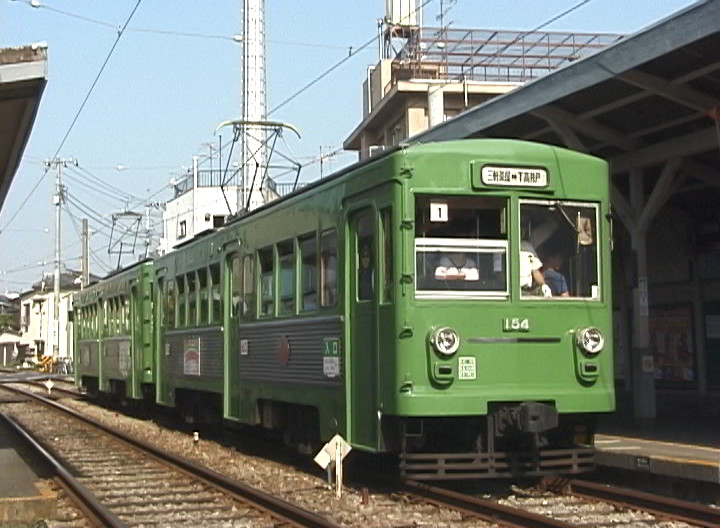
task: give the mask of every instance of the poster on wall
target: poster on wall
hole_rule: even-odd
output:
[[[127,377],[129,369],[130,359],[130,341],[124,341],[119,344],[118,355],[118,366],[120,372],[123,377]]]
[[[660,381],[675,383],[679,382],[686,383],[695,381],[695,372],[693,342],[693,329],[692,312],[690,305],[663,307],[651,307],[649,316],[650,346],[654,356],[655,378]]]
[[[199,376],[201,373],[201,360],[200,337],[196,338],[185,338],[183,344],[183,373],[186,375]]]

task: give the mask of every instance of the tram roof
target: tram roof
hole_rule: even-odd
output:
[[[564,146],[605,158],[610,162],[616,183],[626,184],[628,179],[616,177],[639,168],[656,177],[669,160],[681,158],[686,184],[719,185],[720,152],[720,58],[716,52],[720,47],[720,0],[705,0],[696,3],[596,53],[502,96],[493,99],[413,137],[409,141],[428,142],[473,137],[494,137],[517,138]]]
[[[30,134],[47,80],[47,60],[46,45],[38,45],[0,49],[0,122],[0,210],[8,192]]]

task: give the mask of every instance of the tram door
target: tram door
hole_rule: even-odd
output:
[[[350,320],[351,348],[350,352],[351,370],[351,434],[353,443],[373,448],[378,445],[377,396],[377,368],[378,363],[377,324],[376,319],[377,299],[376,272],[377,268],[374,213],[370,207],[354,212],[349,219],[350,233],[348,249],[349,276],[347,291],[350,302]]]
[[[129,313],[129,330],[130,332],[128,381],[131,385],[131,396],[138,399],[141,395],[139,389],[141,381],[137,378],[142,375],[145,364],[143,341],[144,336],[142,302],[139,293],[137,284],[131,286]]]

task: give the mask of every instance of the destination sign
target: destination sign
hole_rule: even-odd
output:
[[[483,166],[481,174],[483,184],[493,186],[509,186],[532,187],[545,187],[548,183],[548,175],[546,169],[516,167]]]

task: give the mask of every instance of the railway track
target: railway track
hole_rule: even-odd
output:
[[[457,508],[465,514],[486,521],[514,527],[533,528],[576,528],[580,526],[598,528],[637,526],[649,527],[654,526],[694,526],[706,528],[717,528],[720,524],[720,509],[712,508],[689,502],[607,485],[577,480],[554,479],[544,482],[540,490],[522,492],[505,498],[485,499],[414,481],[404,481],[409,493],[440,506],[449,506]]]
[[[456,511],[449,526],[478,526],[487,523],[497,525],[530,528],[547,528],[639,526],[645,527],[660,526],[664,528],[689,525],[707,528],[720,525],[720,510],[705,507],[692,503],[645,494],[577,480],[559,479],[546,479],[540,488],[520,490],[513,495],[484,499],[408,481],[399,495],[391,491],[390,496],[396,496],[406,503],[408,513],[415,506],[427,514],[428,525],[433,525],[433,511]],[[194,506],[205,512],[214,504],[212,494],[194,496]],[[127,507],[154,506],[143,493],[132,505],[129,498],[123,499]],[[371,498],[379,520],[383,515],[383,509],[389,501],[376,494],[377,502]],[[381,526],[410,526],[399,522],[396,515],[392,521]],[[73,452],[88,452],[87,446],[80,444],[73,448]],[[106,450],[101,449],[101,453],[95,455],[95,461],[103,462]],[[157,496],[156,502],[162,504],[168,500],[168,494]],[[263,525],[263,517],[257,517],[250,525]],[[378,526],[381,524],[367,523],[364,526]],[[160,481],[166,482],[169,478],[163,475]],[[196,475],[192,468],[189,473]]]
[[[692,525],[707,528],[717,528],[720,524],[720,508],[713,508],[695,503],[610,485],[591,482],[575,479],[555,478],[545,480],[542,485],[549,490],[558,491],[581,498],[601,501],[612,504],[620,508],[629,508],[640,509],[661,518],[677,521],[682,521]]]
[[[26,427],[7,415],[2,415],[17,431],[39,448],[73,494],[81,499],[83,510],[94,516],[99,526],[184,526],[203,527],[235,525],[254,526],[274,526],[337,527],[335,523],[283,500],[229,479],[168,452],[146,446],[126,435],[94,421],[41,396],[8,386],[4,388],[31,398],[65,414],[53,420],[33,420],[32,426]]]

